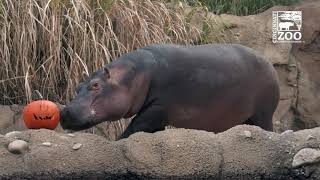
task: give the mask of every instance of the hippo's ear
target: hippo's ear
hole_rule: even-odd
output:
[[[107,79],[111,78],[110,77],[110,73],[108,68],[106,67],[104,67],[104,72]]]

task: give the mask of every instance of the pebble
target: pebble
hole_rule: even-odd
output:
[[[50,142],[43,142],[42,145],[49,147],[53,144]]]
[[[250,138],[252,137],[252,133],[249,131],[245,130],[244,133],[245,137]]]
[[[6,133],[5,136],[7,138],[15,138],[16,139],[22,136],[22,132],[18,131],[11,131],[13,132]]]
[[[80,143],[75,143],[72,148],[75,150],[77,150],[81,148],[82,146],[82,144]]]
[[[311,164],[320,162],[320,150],[318,150],[310,148],[306,148],[302,149],[297,153],[295,155],[292,162],[292,167],[295,168],[299,167],[306,164]]]
[[[20,154],[27,150],[28,148],[28,143],[26,141],[20,140],[16,140],[12,142],[8,145],[8,148],[9,152],[16,154]]]
[[[66,134],[71,137],[75,137],[75,135],[71,133]]]

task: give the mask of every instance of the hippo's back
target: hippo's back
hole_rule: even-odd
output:
[[[154,73],[153,84],[160,91],[170,90],[172,94],[179,94],[183,95],[185,93],[190,94],[191,92],[195,93],[199,92],[208,98],[216,93],[220,90],[224,91],[224,90],[248,83],[252,83],[260,79],[267,80],[271,82],[277,81],[274,69],[272,65],[251,49],[241,45],[231,44],[206,44],[208,45],[188,46],[166,45],[155,45],[144,48],[152,52],[159,65]]]
[[[178,127],[203,129],[215,132],[219,132],[245,121],[259,112],[265,110],[272,115],[277,105],[279,97],[279,89],[276,74],[272,65],[251,49],[240,45],[216,44],[192,46],[159,45],[149,46],[144,49],[151,51],[158,64],[158,67],[153,74],[148,100],[163,107],[167,114],[169,124]],[[219,125],[215,126],[212,121],[220,120]]]

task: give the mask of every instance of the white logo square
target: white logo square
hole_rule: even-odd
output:
[[[301,31],[302,25],[302,11],[273,11],[273,15],[272,28],[273,33],[272,35],[273,43],[280,43],[285,42],[283,43],[289,42],[294,43],[298,43],[302,42],[302,35]]]

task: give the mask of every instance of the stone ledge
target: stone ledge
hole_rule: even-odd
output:
[[[170,129],[152,134],[146,133],[137,133],[122,141],[108,141],[99,136],[83,133],[77,133],[73,136],[44,129],[23,131],[19,136],[0,136],[0,168],[0,179],[22,178],[27,179],[75,179],[92,178],[115,179],[159,179],[174,178],[193,179],[197,178],[206,179],[237,179],[241,177],[247,179],[294,179],[298,178],[315,179],[320,176],[320,163],[319,152],[320,128],[311,129],[294,132],[288,131],[281,134],[265,131],[258,127],[245,125],[240,125],[222,133],[216,134],[202,131],[183,129]],[[16,139],[22,139],[28,143],[28,149],[18,154],[10,153],[7,146]],[[312,151],[314,153],[303,153]]]

